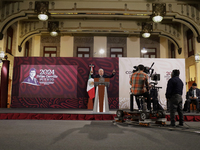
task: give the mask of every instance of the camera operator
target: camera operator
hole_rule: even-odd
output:
[[[183,126],[183,120],[182,103],[182,99],[183,87],[183,83],[181,79],[179,77],[180,71],[178,70],[173,70],[171,76],[171,77],[168,81],[166,93],[166,97],[169,102],[170,106],[170,115],[171,125],[169,125],[175,127],[175,112],[178,111],[179,119],[179,126]]]
[[[148,80],[148,76],[144,71],[144,66],[140,64],[138,67],[138,71],[133,73],[131,76],[130,80],[131,90],[132,94],[135,95],[137,104],[139,109],[141,109],[140,107],[140,103],[137,97],[139,96],[143,96],[147,98],[147,108],[150,112],[151,108],[151,106],[150,95],[148,91],[149,85]]]

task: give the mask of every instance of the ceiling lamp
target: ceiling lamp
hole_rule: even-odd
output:
[[[49,2],[47,1],[36,1],[35,4],[35,12],[37,12],[39,20],[44,21],[48,20],[49,16],[48,8],[49,6]]]
[[[54,37],[58,35],[59,29],[59,22],[57,21],[52,21],[50,22],[49,20],[48,25],[48,29],[50,33],[50,35]]]
[[[195,62],[197,62],[197,64],[200,60],[200,55],[199,54],[195,54]]]
[[[44,14],[39,14],[38,16],[39,20],[44,21],[48,20],[48,15]]]
[[[143,32],[142,37],[147,38],[149,38],[151,34],[149,33],[144,33]]]
[[[102,54],[104,54],[105,50],[104,52],[104,49],[100,49],[99,53]]]
[[[152,20],[156,23],[158,23],[162,21],[163,20],[163,16],[167,15],[166,14],[166,4],[164,3],[153,3],[152,6]]]
[[[153,27],[152,23],[142,23],[142,37],[147,38],[149,38],[151,34],[149,33],[153,31]]]
[[[144,53],[142,54],[147,53],[147,51],[144,47],[141,51],[141,53]]]
[[[58,32],[54,31],[53,31],[49,33],[51,34],[50,35],[54,37],[58,35]]]

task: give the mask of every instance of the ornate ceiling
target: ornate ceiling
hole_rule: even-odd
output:
[[[142,23],[152,23],[153,27],[152,34],[165,37],[172,41],[179,49],[182,45],[181,34],[181,23],[191,29],[195,37],[200,41],[200,22],[199,18],[200,14],[200,4],[199,0],[193,0],[189,1],[183,0],[108,0],[104,1],[100,0],[66,0],[68,1],[60,0],[49,0],[48,8],[49,18],[47,21],[40,21],[37,17],[37,13],[35,10],[35,0],[14,0],[10,1],[0,1],[0,39],[3,39],[4,35],[9,27],[14,23],[19,21],[19,35],[20,33],[19,43],[20,47],[25,41],[33,36],[40,34],[46,34],[49,32],[48,27],[48,21],[55,21],[59,23],[58,29],[59,29],[61,35],[78,35],[82,34],[86,35],[127,36],[140,36],[142,31]],[[160,23],[154,23],[152,20],[152,8],[153,3],[166,3],[166,13],[162,22]]]

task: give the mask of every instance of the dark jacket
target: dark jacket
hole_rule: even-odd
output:
[[[193,94],[192,90],[193,92],[192,88],[192,86],[187,93],[186,95],[186,99],[190,99],[188,98],[193,96]],[[197,96],[200,101],[200,89],[196,88],[196,98]]]
[[[166,92],[166,94],[165,94],[167,99],[170,99],[173,95],[177,94],[182,95],[183,91],[183,83],[181,79],[177,76],[170,78],[168,81]]]
[[[111,73],[113,74],[109,75],[104,74],[103,77],[104,78],[111,78],[116,74]],[[92,74],[91,77],[94,78],[100,78],[100,75],[99,74],[95,75]]]

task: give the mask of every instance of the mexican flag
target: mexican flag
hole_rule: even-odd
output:
[[[95,96],[95,91],[94,84],[94,80],[95,79],[91,78],[91,71],[93,71],[93,67],[91,67],[88,81],[87,86],[87,91],[90,99],[93,99]]]

